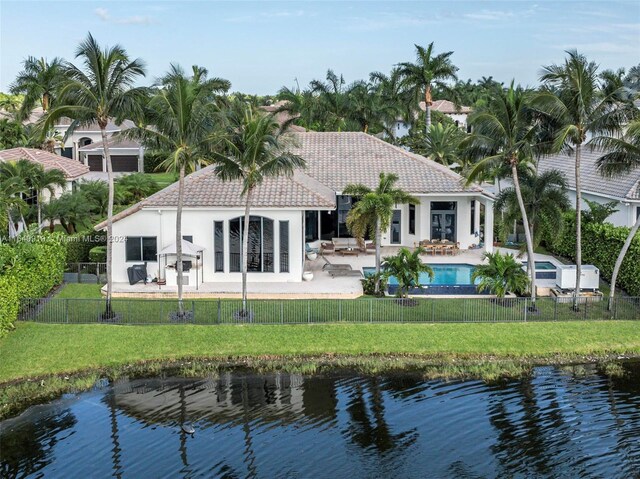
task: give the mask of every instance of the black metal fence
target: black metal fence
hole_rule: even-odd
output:
[[[251,323],[270,324],[333,323],[436,323],[459,322],[524,322],[547,321],[622,320],[640,320],[640,298],[617,297],[609,311],[606,300],[587,298],[575,310],[570,302],[561,302],[551,298],[538,299],[534,308],[529,298],[513,298],[501,300],[481,298],[456,299],[440,298],[410,299],[404,300],[392,298],[372,299],[368,298],[349,300],[342,299],[312,300],[250,300],[245,311],[240,300],[184,300],[184,314],[177,314],[178,305],[176,299],[141,299],[117,298],[112,300],[112,317],[105,318],[105,299],[68,299],[56,298],[23,300],[20,320],[46,323],[85,323],[108,322],[133,325],[187,323],[206,325]]]
[[[84,262],[80,263],[67,263],[64,274],[64,282],[71,283],[81,283],[102,284],[106,283],[106,263],[97,263]]]

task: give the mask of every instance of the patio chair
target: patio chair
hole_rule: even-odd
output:
[[[349,264],[329,263],[328,263],[323,266],[323,270],[325,271],[346,270],[352,270],[352,266]]]
[[[311,247],[309,243],[305,243],[305,253],[320,253],[320,249]]]

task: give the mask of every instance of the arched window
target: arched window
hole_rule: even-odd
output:
[[[93,142],[91,138],[85,137],[79,139],[78,144],[81,147],[91,144]]]
[[[247,269],[248,272],[274,272],[274,223],[271,219],[259,216],[251,216],[249,223]],[[244,217],[240,217],[230,220],[229,225],[230,272],[241,272],[242,256],[242,242],[244,221]]]

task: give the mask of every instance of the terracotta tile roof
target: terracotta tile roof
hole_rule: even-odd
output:
[[[121,137],[112,137],[107,140],[109,148],[119,148],[138,149],[141,147],[141,143],[135,140],[128,139]],[[92,151],[103,150],[103,142],[99,141],[84,146],[78,149],[80,151]]]
[[[398,186],[408,192],[415,194],[478,193],[490,197],[494,196],[476,185],[465,188],[461,176],[442,165],[399,148],[365,133],[354,132],[292,133],[295,145],[292,149],[306,160],[308,166],[302,171],[298,170],[292,177],[267,178],[254,194],[253,207],[262,208],[335,209],[335,192],[341,192],[349,183],[361,183],[372,188],[377,186],[380,172],[393,172],[399,176]],[[185,177],[185,197],[184,204],[185,208],[214,207],[243,208],[245,204],[240,181],[224,182],[215,175],[213,165]],[[175,183],[113,217],[115,222],[144,208],[173,207],[177,206],[178,185]],[[95,227],[102,230],[107,224],[103,222]]]
[[[431,109],[437,111],[447,114],[467,114],[471,113],[472,109],[466,106],[460,106],[458,109],[453,102],[446,100],[434,100]],[[426,109],[426,103],[423,101],[419,103],[420,110],[425,111]]]
[[[612,178],[604,178],[597,170],[597,161],[603,154],[603,150],[596,150],[592,151],[588,148],[583,148],[581,156],[581,175],[582,191],[598,194],[623,200],[627,199],[640,200],[639,184],[640,180],[640,169],[626,175],[619,176]],[[544,171],[555,169],[562,171],[565,175],[569,188],[575,189],[575,154],[568,155],[563,153],[544,157],[539,160],[538,166],[539,170]]]
[[[52,153],[41,150],[30,148],[14,148],[0,151],[0,161],[11,161],[24,159],[41,164],[46,170],[57,169],[61,170],[68,180],[75,179],[89,172],[89,167],[76,160],[71,159]]]
[[[410,153],[403,149],[367,134],[359,132],[308,132],[295,134],[298,145],[294,150],[308,162],[305,173],[337,192],[342,191],[349,183],[361,183],[373,189],[378,185],[380,172],[394,173],[399,176],[398,186],[404,190],[414,194],[476,192],[483,192],[479,186],[463,187],[462,177],[448,168],[424,157]]]

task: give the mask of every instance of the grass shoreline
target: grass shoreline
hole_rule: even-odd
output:
[[[618,352],[587,355],[550,355],[542,357],[501,357],[486,355],[471,357],[444,355],[403,355],[379,354],[351,356],[333,355],[305,356],[280,356],[209,358],[182,358],[171,360],[149,360],[118,366],[92,368],[72,373],[57,373],[44,376],[13,380],[0,384],[0,421],[16,416],[31,406],[54,400],[65,394],[78,394],[93,389],[99,381],[107,380],[111,383],[119,379],[135,379],[155,376],[172,377],[216,377],[225,371],[246,371],[261,374],[280,371],[305,375],[347,371],[368,375],[389,374],[401,372],[419,374],[426,380],[482,380],[488,382],[496,382],[524,377],[533,373],[533,368],[546,365],[567,366],[586,364],[595,364],[602,373],[610,375],[620,374],[621,369],[617,362],[623,360],[640,360],[640,352],[622,354]]]

